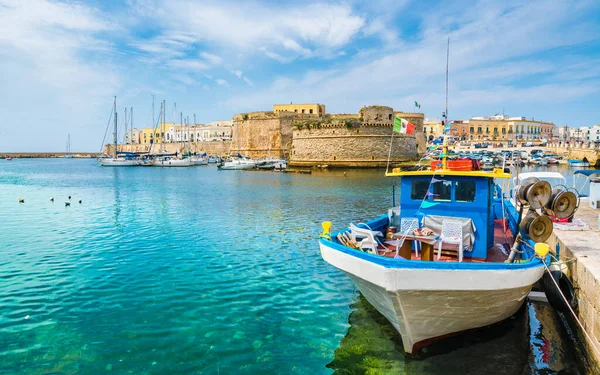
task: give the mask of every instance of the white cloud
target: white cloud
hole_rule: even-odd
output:
[[[11,133],[0,138],[0,149],[26,150],[63,150],[67,132],[71,134],[75,150],[83,145],[88,136],[94,139],[91,143],[99,146],[104,129],[97,124],[104,122],[110,104],[110,99],[120,85],[118,74],[112,63],[113,46],[104,35],[113,32],[121,31],[119,27],[113,24],[97,10],[78,3],[62,3],[43,0],[17,1],[1,0],[0,5],[0,78],[6,90],[0,90],[0,101],[11,110],[4,119],[8,123],[22,123],[26,118],[26,125],[12,129]]]
[[[173,68],[176,69],[192,70],[193,71],[201,70],[205,70],[209,68],[209,65],[206,64],[200,61],[194,60],[172,60],[167,63]]]
[[[238,70],[236,70],[232,73],[234,73],[234,75],[237,75],[235,76],[241,79],[243,74],[242,71]]]
[[[212,65],[217,65],[222,63],[223,59],[220,57],[216,55],[205,52],[201,52],[200,55],[201,59],[202,58]]]
[[[158,50],[166,45],[161,40],[172,40],[174,35],[183,35],[193,38],[195,42],[211,45],[214,48],[234,50],[263,51],[269,57],[282,62],[291,61],[295,56],[322,55],[330,55],[332,51],[340,48],[349,43],[365,25],[364,17],[354,14],[350,5],[342,3],[323,3],[295,5],[288,4],[283,12],[280,8],[265,4],[242,2],[226,3],[208,2],[198,3],[191,0],[178,0],[158,1],[153,2],[145,1],[140,4],[144,16],[148,17],[163,29],[161,36],[153,44],[159,44],[151,48]],[[283,56],[282,52],[287,52],[290,56]],[[149,47],[142,44],[148,52]]]
[[[226,80],[222,79],[216,79],[215,82],[220,86],[226,87],[230,87],[229,83]]]
[[[253,86],[254,85],[252,81],[246,77],[242,77],[243,81],[249,85],[249,86]]]

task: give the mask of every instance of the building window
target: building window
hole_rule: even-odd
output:
[[[502,128],[502,134],[506,134],[506,128]]]
[[[388,117],[389,120],[392,120],[392,114],[389,114]]]
[[[304,114],[305,113],[305,109],[302,109],[302,113]]]
[[[299,111],[296,109],[295,112],[296,113]]]
[[[474,127],[470,127],[470,133],[474,133]]]
[[[309,113],[312,114],[313,114],[313,109],[309,109]]]

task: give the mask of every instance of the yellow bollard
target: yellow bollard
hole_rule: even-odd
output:
[[[536,243],[534,247],[534,250],[537,256],[541,258],[544,258],[548,254],[550,250],[550,246],[548,244],[544,243]]]
[[[329,240],[331,240],[330,230],[332,225],[332,223],[328,221],[324,221],[326,222],[322,222],[323,233],[321,233],[319,234],[319,238],[323,238]]]

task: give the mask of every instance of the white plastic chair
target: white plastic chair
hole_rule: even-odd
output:
[[[367,224],[361,223],[357,225],[363,225],[368,228],[360,228],[352,223],[350,223],[350,227],[351,231],[350,234],[353,239],[357,242],[362,249],[370,249],[374,254],[378,255],[378,250],[377,250],[379,243],[375,237],[384,235],[379,231],[373,231],[369,228]],[[362,238],[362,240],[358,241],[359,238]]]
[[[414,234],[414,230],[419,228],[419,222],[418,218],[402,218],[401,221],[400,233],[403,235],[402,240],[404,241],[406,236]],[[415,249],[415,254],[418,258],[418,253],[419,241],[412,241]]]
[[[376,237],[378,236],[383,237],[383,233],[379,231],[373,231],[369,228],[367,224],[361,223],[355,225],[351,223],[350,222],[351,236],[354,240],[357,240],[357,238],[364,238],[370,236]],[[356,225],[362,225],[366,227],[368,228],[361,228]]]
[[[441,256],[441,252],[443,243],[450,244],[454,244],[459,246],[458,254],[459,256],[459,262],[462,262],[463,256],[463,243],[462,222],[453,220],[442,220],[442,226],[438,249],[437,260],[440,260]]]

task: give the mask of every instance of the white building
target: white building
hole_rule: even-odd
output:
[[[188,125],[174,124],[169,124],[165,133],[165,142],[169,143],[176,142],[190,142],[231,140],[233,121],[231,120],[220,120],[205,124]]]
[[[566,141],[571,139],[570,130],[569,125],[564,125],[566,126],[559,126],[555,128],[556,132],[555,138],[559,141]]]
[[[136,128],[131,128],[133,129],[128,129],[125,135],[125,143],[128,144],[140,144],[140,136],[141,132]]]
[[[589,142],[600,142],[600,124],[599,124],[594,125],[594,126],[586,128],[584,136],[586,141]]]

